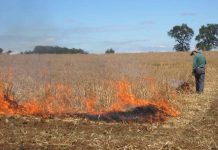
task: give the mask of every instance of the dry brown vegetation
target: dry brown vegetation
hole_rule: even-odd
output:
[[[114,87],[114,83],[124,80],[129,82],[131,86],[130,90],[133,95],[140,99],[148,99],[152,101],[156,101],[154,94],[156,90],[160,96],[168,99],[169,102],[180,111],[180,115],[164,122],[148,123],[138,123],[134,122],[124,123],[119,123],[97,121],[93,121],[75,116],[64,118],[58,117],[44,118],[33,116],[10,115],[8,116],[2,115],[0,118],[0,146],[6,149],[179,149],[218,149],[218,109],[218,88],[218,52],[208,52],[205,53],[208,62],[206,76],[205,94],[199,95],[194,93],[194,79],[191,73],[192,59],[188,53],[155,53],[133,54],[97,55],[28,55],[6,56],[0,56],[0,73],[1,81],[11,84],[15,99],[18,103],[36,97],[41,99],[46,96],[45,87],[50,84],[53,88],[58,83],[69,86],[73,95],[66,98],[69,102],[73,99],[72,105],[81,110],[87,111],[82,102],[88,97],[93,96],[97,98],[98,102],[94,109],[108,108],[116,99],[115,95],[116,91]],[[147,79],[154,79],[159,84],[155,84],[155,88],[150,86]],[[177,89],[176,97],[172,92]],[[57,88],[50,89],[55,93]]]

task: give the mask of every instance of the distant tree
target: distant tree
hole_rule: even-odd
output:
[[[21,53],[23,54],[33,54],[33,51],[25,51],[23,52]]]
[[[196,45],[197,48],[200,49],[209,51],[210,50],[214,48],[218,47],[218,24],[207,24],[207,26],[201,26],[200,30],[199,28],[199,33],[196,37],[195,39],[198,43]]]
[[[186,25],[188,24],[183,24],[180,26],[178,25],[173,27],[168,33],[168,34],[170,37],[175,39],[176,43],[176,45],[174,45],[174,49],[177,51],[186,51],[190,50],[190,43],[192,36],[193,38],[194,32],[191,28]]]
[[[11,54],[12,52],[13,51],[9,50],[5,53],[7,54]]]
[[[36,46],[33,51],[25,51],[24,54],[88,54],[88,52],[84,51],[85,50],[73,48],[71,49],[64,47],[54,46],[56,47],[52,46]]]
[[[109,50],[108,48],[105,52],[105,54],[111,54],[115,53],[115,49],[114,51],[111,47]]]
[[[0,48],[0,54],[4,51],[2,50],[4,49]]]

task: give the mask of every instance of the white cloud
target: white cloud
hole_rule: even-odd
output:
[[[168,46],[164,45],[160,45],[156,47],[162,48],[166,48]]]
[[[151,26],[156,24],[156,22],[152,20],[148,20],[141,22],[142,25],[146,25]]]
[[[83,34],[91,33],[106,32],[116,32],[131,31],[144,30],[145,28],[146,27],[139,25],[141,26],[136,26],[120,25],[112,25],[110,26],[102,26],[94,27],[88,26],[90,27],[86,26],[88,27],[77,27],[73,28],[70,30],[72,33]]]
[[[51,36],[52,37],[47,37],[45,40],[45,41],[50,42],[55,42],[57,39],[56,38]]]

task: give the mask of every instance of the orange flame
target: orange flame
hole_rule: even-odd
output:
[[[94,111],[94,107],[96,102],[96,99],[91,99],[87,101],[86,105],[87,107],[87,111],[90,113],[99,113],[99,114],[107,112],[116,111],[125,111],[127,107],[128,108],[131,107],[129,108],[141,107],[150,105],[154,106],[165,113],[166,114],[170,116],[176,117],[179,113],[176,109],[171,106],[167,100],[163,99],[159,99],[161,97],[159,96],[158,96],[158,100],[154,101],[150,101],[145,99],[137,99],[134,95],[129,92],[130,86],[130,85],[128,82],[124,81],[119,81],[117,84],[117,101],[114,103],[106,110],[103,109],[99,112]]]
[[[35,99],[23,101],[20,105],[14,99],[13,95],[9,92],[4,89],[7,89],[5,82],[0,82],[0,115],[14,115],[18,114],[23,115],[40,115],[44,117],[51,115],[62,115],[68,113],[76,113],[77,109],[73,108],[71,104],[73,100],[73,96],[72,89],[68,86],[61,84],[57,84],[53,86],[50,85],[45,87],[45,96],[41,99]],[[131,87],[129,83],[125,81],[119,81],[116,85],[117,92],[116,95],[116,102],[112,103],[110,107],[101,109],[100,111],[96,111],[95,108],[97,101],[96,97],[86,99],[84,104],[86,109],[89,114],[97,114],[101,115],[108,112],[125,111],[129,108],[142,107],[151,105],[161,111],[154,116],[161,119],[161,112],[169,116],[174,116],[172,117],[178,116],[179,112],[171,106],[169,102],[163,98],[161,100],[159,95],[156,101],[151,101],[144,99],[139,99],[130,92],[130,87]],[[153,88],[150,90],[155,90],[153,85]],[[153,80],[152,78],[152,82],[154,82]]]
[[[94,107],[96,103],[96,98],[91,98],[93,99],[89,99],[85,100],[85,104],[87,112],[95,114],[93,113],[97,113],[94,108]]]
[[[7,87],[6,87],[5,83],[0,82],[0,114],[5,115],[12,115],[16,114],[27,115],[40,115],[44,116],[52,114],[59,114],[71,112],[75,111],[70,104],[70,99],[67,98],[72,98],[72,93],[69,87],[65,85],[61,84],[56,84],[53,89],[51,86],[46,86],[45,89],[45,95],[43,99],[39,100],[34,99],[28,100],[26,100],[19,105],[15,100],[13,96],[14,95],[10,95],[11,93],[6,92]],[[51,91],[55,91],[52,94]]]

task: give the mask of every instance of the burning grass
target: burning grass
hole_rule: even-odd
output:
[[[86,112],[80,108],[75,106],[74,97],[71,87],[63,84],[48,85],[44,87],[44,96],[40,98],[34,98],[23,101],[19,103],[15,100],[14,95],[12,89],[13,84],[9,81],[5,82],[1,81],[0,84],[0,115],[32,115],[44,117],[59,116],[59,117],[76,115],[80,117],[86,118],[92,120],[100,120],[110,122],[139,122],[143,123],[147,122],[151,123],[156,122],[162,122],[166,120],[169,116],[174,117],[178,116],[178,111],[172,107],[168,100],[159,93],[158,89],[154,88],[158,86],[155,80],[150,78],[146,78],[149,84],[150,93],[153,92],[153,100],[144,99],[140,99],[130,92],[131,86],[129,82],[125,81],[119,81],[113,84],[116,89],[115,96],[116,100],[110,104],[110,106],[106,108],[101,108],[95,109],[98,105],[98,101],[96,97],[92,94],[85,99],[81,100],[80,107],[82,103],[83,104],[82,108],[85,108]]]

